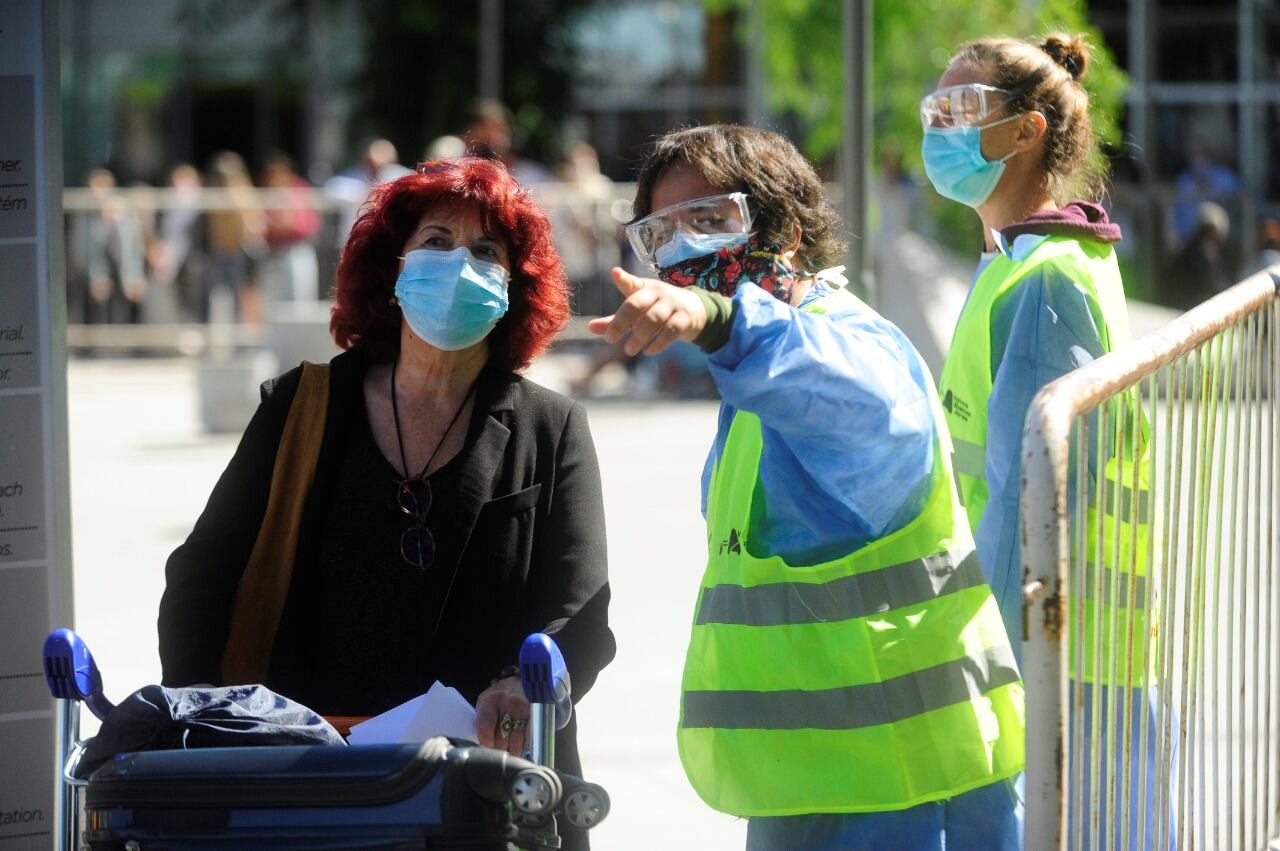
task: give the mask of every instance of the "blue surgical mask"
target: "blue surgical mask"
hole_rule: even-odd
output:
[[[697,234],[677,231],[671,240],[657,248],[654,254],[655,261],[660,268],[670,267],[685,260],[710,254],[723,248],[741,245],[747,241],[748,233],[721,233]]]
[[[485,338],[508,309],[508,271],[498,264],[477,260],[465,246],[448,251],[417,249],[405,254],[403,268],[396,283],[395,294],[409,327],[420,339],[441,350],[454,351],[472,346]]]
[[[998,160],[988,162],[981,153],[981,134],[983,129],[1000,125],[1021,117],[1015,115],[981,126],[925,127],[922,149],[922,157],[927,176],[940,195],[951,200],[976,208],[985,202],[993,192],[1005,170],[1005,162],[1015,155],[1015,151]]]

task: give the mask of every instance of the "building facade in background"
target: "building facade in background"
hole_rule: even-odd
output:
[[[1212,293],[1213,281],[1226,285],[1280,257],[1280,169],[1275,141],[1280,137],[1280,5],[1274,0],[1089,0],[1090,15],[1130,78],[1125,120],[1127,147],[1115,160],[1111,202],[1129,231],[1126,278],[1142,278],[1147,294],[1185,308]]]
[[[75,13],[62,16],[66,172],[69,185],[84,185],[92,168],[109,167],[123,186],[138,181],[162,185],[175,163],[190,163],[203,170],[214,153],[232,149],[256,171],[277,150],[291,156],[315,185],[351,163],[363,139],[384,135],[396,142],[402,162],[413,163],[438,137],[461,133],[466,102],[484,92],[508,104],[521,152],[552,167],[575,143],[588,142],[598,151],[603,173],[616,180],[633,178],[638,144],[677,125],[718,120],[736,121],[753,114],[746,50],[735,37],[736,14],[706,12],[698,2],[557,2],[530,5],[563,7],[563,17],[551,16],[543,44],[529,44],[518,16],[522,7],[505,0],[460,3],[461,15],[409,15],[386,4],[336,0],[270,0],[266,2],[141,0],[126,3],[79,0]],[[543,84],[520,69],[518,58],[552,67],[569,62],[568,89]]]
[[[62,17],[65,174],[69,185],[85,185],[93,168],[110,168],[118,185],[168,183],[173,166],[186,162],[207,173],[215,152],[239,153],[256,181],[272,153],[285,152],[313,186],[352,167],[364,142],[376,136],[393,140],[402,163],[411,164],[463,129],[467,105],[479,94],[495,96],[510,108],[514,150],[548,177],[572,181],[593,148],[601,179],[631,180],[644,143],[675,126],[713,121],[749,121],[785,131],[803,145],[803,127],[769,112],[760,54],[767,44],[759,11],[769,0],[752,0],[728,11],[709,12],[698,0],[440,0],[427,4],[347,0],[80,0]],[[1109,206],[1127,233],[1121,258],[1128,286],[1138,296],[1186,307],[1280,255],[1280,174],[1275,141],[1280,133],[1280,1],[1268,0],[1089,0],[1090,15],[1131,80],[1123,122],[1127,144],[1114,154]],[[893,81],[872,80],[873,92]]]

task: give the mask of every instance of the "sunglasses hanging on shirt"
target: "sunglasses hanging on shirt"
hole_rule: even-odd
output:
[[[391,374],[391,395],[393,418],[404,473],[407,477],[396,484],[395,503],[401,512],[414,518],[414,524],[403,532],[400,539],[400,553],[405,562],[423,571],[433,564],[436,550],[434,538],[426,523],[426,519],[432,505],[432,492],[430,483],[426,477],[434,460],[471,397],[477,382],[473,382],[423,468],[417,476],[408,477],[408,468],[398,411],[396,384],[397,362],[393,362]]]

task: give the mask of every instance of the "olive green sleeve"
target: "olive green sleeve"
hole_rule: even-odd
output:
[[[706,310],[707,318],[706,324],[693,342],[706,353],[714,352],[728,341],[732,326],[735,307],[733,300],[724,296],[695,286],[689,289],[700,298]]]

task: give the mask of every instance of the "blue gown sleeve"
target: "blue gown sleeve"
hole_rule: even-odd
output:
[[[1104,354],[1104,346],[1087,295],[1062,268],[1047,263],[1031,273],[995,307],[992,328],[993,389],[988,401],[986,475],[990,498],[975,534],[977,550],[1016,650],[1020,647],[1022,570],[1021,565],[1019,505],[1023,426],[1033,397],[1043,386]]]
[[[767,510],[752,528],[757,540],[793,565],[812,564],[842,556],[905,525],[918,513],[928,495],[936,429],[928,392],[929,376],[918,354],[898,329],[870,310],[855,309],[825,314],[803,313],[750,284],[738,289],[730,340],[708,357],[710,371],[724,402],[717,439],[704,474],[704,503],[709,470],[718,456],[734,411],[744,410],[761,417],[764,443],[760,475]]]

